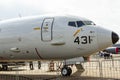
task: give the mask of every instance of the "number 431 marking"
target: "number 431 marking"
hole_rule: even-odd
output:
[[[79,43],[83,44],[87,44],[87,43],[91,44],[91,37],[89,36],[83,36],[79,37],[77,36],[74,41],[74,43],[76,43],[81,44]],[[80,42],[80,40],[81,40],[81,41]]]

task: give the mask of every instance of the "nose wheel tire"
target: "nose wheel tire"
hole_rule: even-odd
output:
[[[69,67],[63,67],[61,70],[62,77],[63,76],[70,76],[72,72],[72,69]]]

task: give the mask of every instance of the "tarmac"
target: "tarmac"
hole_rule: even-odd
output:
[[[120,80],[120,79],[106,78],[95,77],[81,76],[77,76],[73,75],[66,77],[64,77],[60,75],[0,75],[0,80]],[[51,72],[51,74],[52,74],[52,73]]]

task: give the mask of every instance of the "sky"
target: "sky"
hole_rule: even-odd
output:
[[[11,18],[15,18],[20,16],[24,17],[25,16],[29,16],[40,15],[52,13],[52,14],[57,13],[69,14],[76,15],[87,18],[91,20],[97,24],[103,27],[114,31],[120,35],[120,0],[0,0],[0,20],[10,19]]]

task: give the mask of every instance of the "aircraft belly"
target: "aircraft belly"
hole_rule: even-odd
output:
[[[83,47],[83,49],[81,49],[73,45],[74,46],[67,45],[67,44],[63,46],[54,46],[48,45],[50,46],[46,45],[46,47],[44,44],[44,48],[43,46],[39,51],[40,54],[43,59],[63,59],[76,57],[85,56],[86,55],[87,57],[88,53],[90,55],[92,51],[93,54],[93,49],[88,49]],[[95,47],[94,49],[96,49]]]

